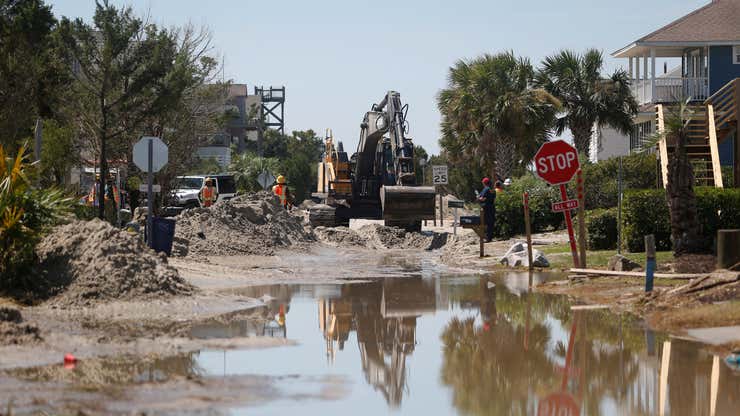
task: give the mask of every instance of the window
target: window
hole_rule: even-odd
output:
[[[736,64],[740,64],[740,45],[737,45],[733,47],[733,63]]]

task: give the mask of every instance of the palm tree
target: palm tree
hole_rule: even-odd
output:
[[[556,134],[561,135],[567,127],[571,131],[575,145],[579,152],[589,155],[591,138],[595,124],[597,127],[609,126],[626,135],[631,132],[633,125],[632,119],[638,110],[638,105],[631,91],[628,74],[623,70],[617,70],[608,78],[602,76],[603,58],[601,51],[589,49],[582,56],[567,49],[545,59],[536,76],[536,84],[558,98],[562,103],[564,112],[556,121]]]
[[[670,143],[674,143],[674,152],[668,163],[668,178],[666,186],[666,195],[670,209],[671,231],[674,255],[678,256],[686,253],[696,253],[701,251],[701,246],[697,216],[696,196],[693,190],[694,176],[692,165],[686,151],[686,147],[688,140],[688,125],[692,117],[688,100],[681,100],[678,105],[667,112],[664,122],[665,128],[663,139]]]
[[[438,107],[442,115],[442,137],[440,143],[454,161],[474,162],[481,165],[485,170],[501,178],[508,177],[516,167],[527,166],[540,144],[546,141],[560,105],[559,101],[544,90],[531,88],[534,77],[534,69],[528,60],[515,57],[512,51],[495,55],[486,54],[471,61],[460,60],[450,69],[447,87],[438,94]]]

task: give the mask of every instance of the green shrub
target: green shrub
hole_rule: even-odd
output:
[[[0,144],[0,289],[31,289],[33,274],[29,272],[35,258],[35,246],[47,230],[69,212],[72,201],[64,196],[61,191],[48,189],[35,189],[27,177],[30,170],[25,158],[26,146],[21,147],[16,157],[8,157]]]
[[[697,198],[697,216],[699,220],[700,232],[706,239],[706,250],[715,250],[714,244],[716,239],[718,229],[736,229],[740,228],[740,189],[736,188],[697,187],[695,191]]]
[[[585,162],[582,167],[584,180],[585,202],[585,208],[588,210],[617,207],[619,157],[614,157],[595,164]],[[638,153],[622,157],[622,168],[623,190],[634,189],[655,189],[657,181],[657,162],[654,154]],[[576,193],[571,192],[572,197]]]
[[[608,250],[617,248],[617,208],[599,209],[586,212],[587,242],[589,250]]]
[[[665,189],[650,189],[648,190],[636,190],[626,191],[624,195],[622,218],[623,222],[624,242],[629,252],[644,252],[644,236],[650,234],[655,235],[656,245],[656,250],[671,250],[671,233],[669,211],[666,199]]]
[[[664,189],[651,190],[631,191],[625,193],[623,208],[623,225],[625,242],[628,250],[632,252],[644,252],[644,235],[654,234],[656,239],[656,249],[661,250],[671,250],[671,240],[670,217]],[[700,234],[704,237],[705,250],[713,250],[718,229],[740,228],[740,189],[729,188],[697,187],[695,191],[697,202],[697,216],[700,228]]]
[[[529,201],[532,232],[539,232],[554,229],[561,228],[564,221],[563,214],[552,212],[551,207],[552,202],[559,201],[560,197],[557,189],[546,185],[543,181],[529,174],[514,180],[511,186],[507,187],[505,191],[497,194],[496,203],[496,221],[493,233],[498,237],[507,238],[525,233],[523,202],[523,192],[529,192]]]

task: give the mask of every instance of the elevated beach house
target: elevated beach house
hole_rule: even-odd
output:
[[[640,105],[640,113],[635,117],[633,130],[629,138],[609,129],[596,129],[592,142],[591,160],[596,161],[612,156],[623,155],[642,148],[648,140],[663,129],[666,113],[681,100],[690,100],[693,114],[690,124],[690,142],[687,150],[693,161],[698,184],[714,186],[740,186],[740,147],[737,124],[740,99],[740,0],[714,0],[708,4],[633,42],[613,53],[613,57],[627,59],[626,65],[632,80],[633,92]],[[664,185],[666,180],[668,159],[672,152],[672,143],[662,140],[657,147]],[[669,61],[677,66],[668,70]],[[725,171],[725,180],[722,176],[722,165]]]

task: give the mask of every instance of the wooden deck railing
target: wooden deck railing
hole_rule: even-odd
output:
[[[705,100],[704,103],[713,107],[714,111],[714,122],[716,129],[723,129],[728,127],[729,123],[734,121],[737,122],[740,102],[740,78],[736,78],[729,82]]]

